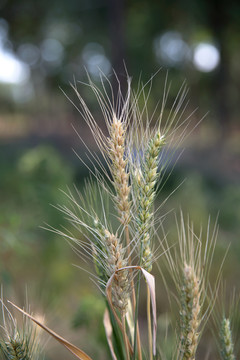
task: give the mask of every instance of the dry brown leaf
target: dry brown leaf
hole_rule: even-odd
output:
[[[46,326],[41,323],[36,319],[32,316],[14,304],[10,301],[8,301],[9,303],[29,318],[39,326],[42,328],[52,336],[58,341],[65,347],[74,355],[79,359],[82,360],[92,360],[87,354],[57,334]]]

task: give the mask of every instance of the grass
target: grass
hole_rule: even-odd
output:
[[[161,212],[166,199],[156,208],[156,197],[168,180],[169,166],[175,162],[177,148],[191,131],[189,126],[191,116],[187,114],[186,88],[184,84],[171,105],[168,101],[169,86],[166,79],[160,104],[154,109],[153,114],[149,115],[148,104],[151,88],[151,81],[134,92],[129,78],[126,94],[122,94],[119,86],[117,98],[113,96],[110,81],[102,75],[100,89],[89,79],[89,87],[96,96],[105,123],[106,131],[99,126],[77,88],[73,86],[80,103],[79,112],[89,127],[104,161],[96,154],[89,151],[88,156],[94,167],[90,169],[91,179],[87,181],[84,192],[70,191],[65,193],[70,205],[56,205],[57,209],[61,211],[74,230],[58,229],[49,226],[48,229],[64,237],[83,260],[91,261],[96,272],[91,275],[104,298],[106,306],[104,323],[110,355],[114,360],[157,359],[166,357],[161,350],[161,341],[157,343],[156,285],[152,270],[157,262],[161,274],[164,262],[177,289],[178,323],[171,359],[195,360],[200,339],[215,303],[220,279],[221,265],[215,280],[215,286],[210,286],[209,277],[217,236],[217,226],[210,232],[210,222],[205,235],[202,230],[197,234],[190,219],[180,211],[180,221],[176,221],[178,232],[177,243],[171,245],[164,229],[164,220],[167,215]],[[11,359],[37,359],[38,354],[32,353],[26,344],[35,343],[31,333],[20,345],[25,349],[12,356],[12,339],[20,339],[15,330],[11,336],[4,321],[3,328],[7,335],[1,342],[0,350],[5,357]],[[231,334],[231,320],[224,319],[219,330],[221,343],[220,352],[223,360],[234,360],[234,347]],[[64,339],[30,315],[17,307],[23,314],[49,333],[79,359],[91,359],[86,353]],[[139,302],[143,287],[146,287],[147,344],[143,339],[139,321]],[[26,337],[24,329],[22,335]]]

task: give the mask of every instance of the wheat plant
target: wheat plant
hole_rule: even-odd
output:
[[[23,317],[22,326],[20,327],[18,326],[17,321],[1,299],[2,319],[1,333],[0,344],[0,360],[39,360],[43,359],[43,357],[40,345],[38,333],[32,322],[25,316]]]
[[[160,359],[161,340],[157,341],[157,323],[155,278],[152,274],[153,267],[159,256],[164,257],[178,292],[178,300],[179,312],[176,339],[172,359],[194,360],[204,326],[210,315],[215,301],[219,281],[217,277],[215,286],[211,288],[208,281],[210,269],[216,242],[217,228],[210,235],[209,224],[206,235],[196,234],[190,220],[185,221],[182,212],[178,223],[178,243],[171,247],[159,233],[162,218],[161,207],[155,208],[156,196],[166,181],[168,166],[175,162],[177,148],[189,131],[189,116],[185,115],[187,90],[184,84],[166,113],[165,111],[169,90],[167,79],[164,83],[160,105],[149,115],[148,104],[151,88],[151,80],[134,93],[129,77],[127,92],[122,94],[120,84],[117,97],[114,97],[109,79],[102,75],[100,87],[96,86],[89,77],[88,87],[96,97],[106,126],[106,132],[95,119],[75,84],[73,88],[79,100],[79,106],[75,105],[84,120],[89,127],[98,147],[100,154],[89,151],[88,157],[93,166],[89,170],[92,177],[87,181],[83,192],[69,190],[66,194],[70,206],[57,206],[72,225],[73,231],[48,228],[66,239],[80,256],[94,265],[96,283],[106,302],[106,310],[103,319],[111,358],[115,360]],[[222,359],[227,360],[234,360],[229,319],[223,319],[220,332]],[[142,332],[138,321],[140,288],[146,285],[146,313],[148,337],[148,346],[142,339]],[[87,354],[58,335],[30,315],[17,308],[49,333],[79,359],[91,359]],[[27,354],[20,357],[5,357],[9,359],[36,359],[30,353],[27,340],[21,340]],[[0,348],[4,356],[12,342],[7,332],[7,339]],[[86,140],[79,136],[84,145]],[[19,339],[15,332],[14,339]]]

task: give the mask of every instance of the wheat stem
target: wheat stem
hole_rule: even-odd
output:
[[[133,359],[135,360],[137,357],[137,353],[138,355],[138,359],[141,360],[142,358],[141,342],[140,337],[140,333],[138,323],[138,313],[139,307],[140,289],[140,285],[141,275],[139,272],[137,282],[137,286],[136,293],[137,293],[135,305],[134,324],[134,355]]]
[[[138,352],[139,360],[142,360],[141,343],[140,333],[139,328],[138,320],[137,319],[135,326],[136,324],[136,337]],[[128,254],[128,260],[131,265],[131,259],[130,238],[129,233],[129,229],[128,225],[126,225],[125,230],[126,243]],[[133,278],[131,278],[131,282],[132,300],[132,304],[133,312],[135,315],[136,303],[136,298],[134,282]],[[130,271],[131,274],[132,272],[132,270],[128,270]]]
[[[127,360],[130,360],[129,348],[128,345],[128,339],[126,331],[126,325],[125,316],[126,315],[122,314],[122,329],[123,337],[126,353]]]

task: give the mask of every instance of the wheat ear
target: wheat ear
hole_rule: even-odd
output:
[[[129,214],[130,208],[129,196],[130,192],[129,179],[129,175],[127,172],[127,161],[125,158],[125,132],[126,134],[125,124],[113,114],[113,120],[110,129],[110,136],[108,139],[108,153],[112,163],[111,169],[113,178],[113,182],[115,189],[116,193],[115,202],[119,212],[120,220],[123,224],[127,224],[130,218]]]
[[[96,269],[98,275],[103,283],[106,283],[111,276],[115,273],[115,274],[112,286],[112,302],[116,309],[120,310],[121,314],[125,314],[127,310],[127,306],[129,294],[129,286],[130,282],[127,276],[127,270],[123,271],[115,272],[119,269],[124,267],[128,265],[125,257],[126,249],[122,245],[118,237],[103,226],[97,218],[94,223],[96,228],[97,240],[96,246],[93,245],[93,256],[95,261]],[[102,257],[105,257],[104,261],[103,262]]]
[[[115,102],[113,95],[112,86],[109,80],[102,74],[101,79],[102,89],[100,89],[89,79],[89,85],[96,97],[100,107],[109,135],[106,136],[95,120],[82,97],[74,87],[74,89],[80,101],[80,108],[79,110],[90,129],[98,147],[109,169],[111,177],[105,168],[105,164],[96,156],[90,152],[89,154],[93,161],[98,164],[105,174],[107,179],[111,181],[115,190],[115,195],[114,197],[120,220],[126,226],[130,219],[129,214],[130,205],[128,199],[130,191],[129,181],[129,176],[127,172],[127,161],[125,148],[126,134],[130,116],[129,112],[131,89],[131,82],[128,78],[128,87],[125,97],[121,92],[120,88]],[[109,86],[112,93],[112,100],[107,94],[107,90],[103,80],[105,80]]]
[[[0,302],[2,303],[2,308],[3,326],[0,327],[3,332],[1,335],[0,344],[0,360],[39,360],[41,352],[39,347],[37,334],[34,330],[29,320],[24,317],[22,329],[18,329],[17,323],[12,314],[4,304],[0,298]]]
[[[0,347],[6,359],[10,360],[31,360],[30,355],[28,355],[28,345],[24,340],[19,337],[15,339],[10,339],[10,341],[9,342],[5,342],[4,345],[0,345]]]
[[[138,205],[139,207],[137,220],[139,237],[141,246],[140,255],[141,266],[150,272],[152,269],[152,257],[151,234],[151,228],[153,224],[153,218],[154,212],[152,208],[156,193],[155,187],[159,173],[158,170],[158,164],[159,156],[161,149],[164,144],[164,139],[161,135],[159,130],[155,135],[149,142],[146,151],[142,170],[137,168],[137,189],[139,200]]]
[[[234,349],[234,344],[233,344],[231,328],[230,320],[224,317],[221,324],[220,333],[220,349],[222,360],[235,360]]]
[[[113,303],[121,312],[125,314],[127,309],[129,286],[129,280],[127,276],[127,271],[123,270],[115,274],[113,283],[112,288],[112,297]],[[109,259],[109,270],[111,274],[115,273],[118,269],[122,268],[127,265],[126,261],[123,257],[123,249],[116,236],[105,229],[105,240],[108,251]]]
[[[111,161],[110,171],[112,172],[113,182],[116,194],[115,199],[116,206],[118,210],[120,222],[125,226],[125,236],[129,262],[131,263],[131,253],[129,231],[130,214],[131,202],[129,198],[131,190],[131,187],[129,183],[129,172],[127,171],[128,163],[126,155],[129,150],[126,146],[126,132],[127,122],[125,117],[129,115],[126,110],[129,106],[126,106],[122,114],[123,120],[117,117],[113,111],[113,118],[112,122],[108,127],[109,131],[108,146],[108,155]],[[141,343],[138,323],[136,323],[137,338],[139,359],[140,360],[142,359],[141,350]],[[135,313],[136,299],[133,280],[132,278],[130,287],[130,281],[127,288],[131,287],[132,294],[133,309]],[[125,276],[125,272],[120,271],[123,275],[119,276]]]
[[[183,284],[181,294],[181,314],[180,324],[181,332],[181,347],[180,351],[181,355],[181,359],[186,360],[194,360],[198,342],[198,333],[200,321],[199,322],[200,312],[200,291],[199,286],[200,280],[196,274],[193,267],[189,265],[185,264],[183,271]]]
[[[180,360],[194,360],[200,337],[204,326],[213,308],[216,297],[216,292],[219,285],[219,275],[214,289],[210,289],[208,278],[216,242],[217,230],[217,226],[215,225],[210,235],[210,219],[205,236],[201,230],[199,236],[195,234],[193,225],[187,217],[186,223],[181,211],[180,214],[180,224],[177,220],[179,248],[174,248],[175,256],[171,256],[171,251],[166,252],[167,263],[169,272],[173,279],[177,288],[179,296],[180,320],[178,354],[177,358]],[[208,293],[210,298],[208,305],[204,307]]]

